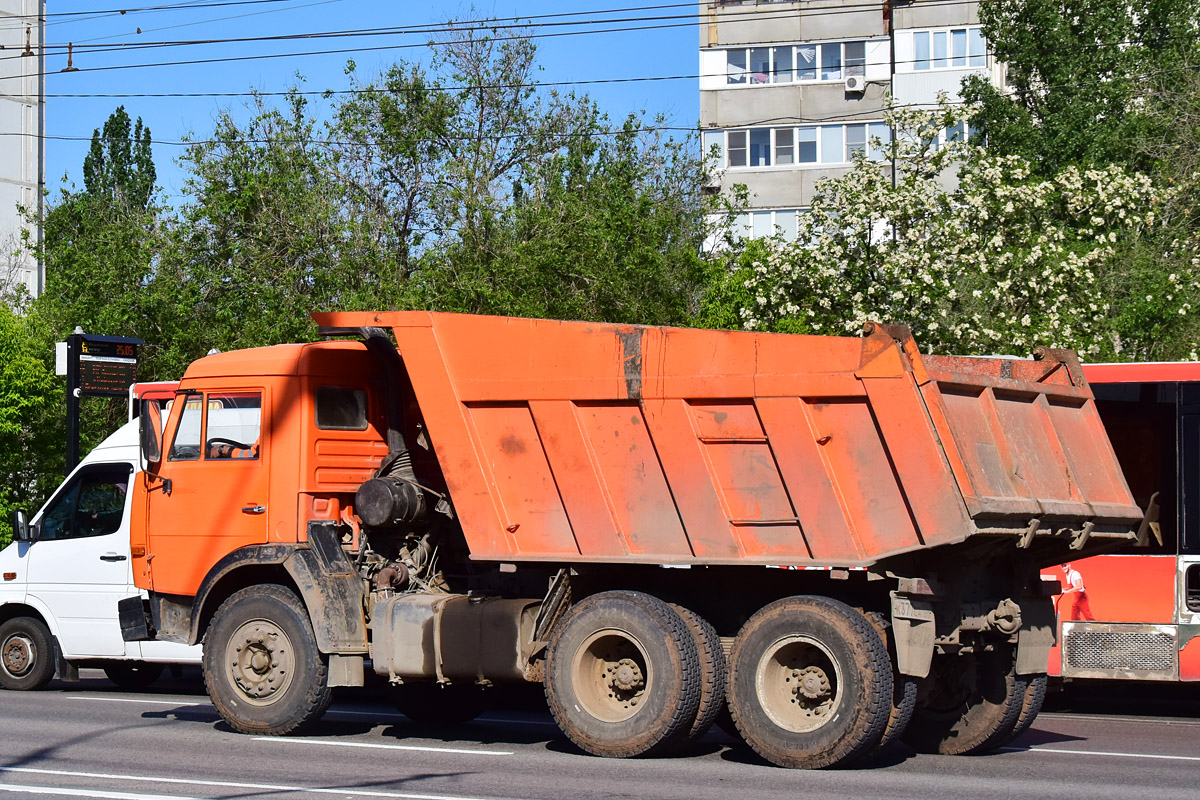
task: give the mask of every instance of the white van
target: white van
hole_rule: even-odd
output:
[[[20,523],[14,518],[14,543],[0,552],[0,684],[11,691],[43,688],[57,672],[61,679],[76,680],[79,666],[101,667],[115,684],[126,689],[144,688],[160,674],[165,664],[200,664],[202,647],[165,642],[124,642],[116,606],[120,600],[140,594],[133,582],[130,554],[130,483],[139,463],[138,421],[132,420],[106,439],[85,458],[27,525],[23,541]]]

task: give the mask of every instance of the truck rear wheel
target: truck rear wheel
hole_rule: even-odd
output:
[[[1044,703],[1047,691],[1048,679],[1047,674],[1037,674],[1026,677],[1026,688],[1020,712],[1013,730],[1000,744],[1006,744],[1016,739],[1030,727],[1039,713]]]
[[[874,750],[879,751],[900,738],[910,722],[916,709],[919,681],[893,668],[893,686],[892,705],[888,720],[881,738]],[[864,612],[864,616],[884,641],[888,651],[890,660],[895,664],[895,649],[889,632],[890,624],[881,612]]]
[[[9,690],[35,690],[43,688],[53,677],[54,671],[52,638],[49,629],[39,620],[32,617],[15,617],[0,625],[0,685]]]
[[[686,736],[689,742],[696,741],[703,737],[713,725],[725,704],[727,665],[720,637],[713,626],[698,614],[682,606],[670,604],[683,620],[692,636],[698,655],[701,676],[700,699],[696,717]]]
[[[846,764],[870,751],[881,738],[891,711],[892,669],[883,640],[859,611],[837,600],[812,596],[796,596],[770,603],[748,620],[737,635],[730,657],[728,699],[731,715],[743,739],[761,756],[779,767],[824,768]]]
[[[218,609],[204,638],[203,671],[207,691],[220,715],[234,728],[243,733],[282,735],[300,730],[319,720],[331,701],[331,691],[327,683],[327,658],[319,652],[307,612],[295,594],[282,586],[266,584],[248,587],[231,595]]]
[[[580,748],[595,756],[630,757],[662,752],[685,738],[696,720],[700,702],[701,668],[692,635],[683,619],[665,603],[649,595],[631,591],[610,591],[590,596],[573,607],[555,629],[549,646],[546,665],[545,690],[550,710],[565,735]]]
[[[1014,674],[1011,648],[1006,645],[993,652],[958,656],[935,655],[925,697],[918,702],[918,707],[902,740],[919,752],[959,755],[977,754],[991,751],[1005,742],[1017,723],[1026,691],[1025,681]]]

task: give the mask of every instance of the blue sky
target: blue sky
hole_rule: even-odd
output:
[[[299,72],[312,90],[346,89],[345,62],[353,57],[361,77],[374,74],[397,59],[426,60],[430,54],[425,46],[393,49],[396,44],[421,45],[430,38],[427,34],[276,42],[230,43],[123,51],[120,46],[152,42],[280,35],[438,23],[454,17],[529,17],[535,22],[562,21],[564,12],[664,7],[606,14],[599,19],[676,16],[680,18],[643,23],[661,28],[635,31],[636,22],[614,22],[542,30],[623,29],[618,31],[538,38],[542,81],[567,81],[696,74],[697,65],[696,3],[672,7],[672,0],[578,0],[574,3],[525,0],[467,3],[346,0],[144,0],[126,8],[174,6],[170,9],[110,13],[121,6],[121,0],[49,0],[47,26],[47,185],[56,194],[64,174],[78,185],[90,135],[122,103],[133,118],[143,117],[156,140],[177,141],[188,133],[201,136],[210,131],[219,108],[241,109],[243,98],[56,97],[63,94],[282,91],[295,83]],[[692,77],[684,80],[599,84],[580,87],[616,119],[637,110],[666,115],[672,125],[694,126],[698,116],[698,82]],[[111,66],[361,47],[361,52],[173,66],[100,69]],[[170,200],[178,200],[183,173],[172,163],[182,148],[157,143],[153,148],[160,182]],[[74,72],[59,72],[66,64],[65,43],[75,42]],[[104,45],[106,53],[84,49]]]

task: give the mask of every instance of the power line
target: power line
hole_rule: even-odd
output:
[[[583,138],[617,136],[629,133],[675,132],[699,133],[705,130],[734,130],[782,122],[805,124],[836,122],[863,122],[882,121],[882,115],[885,109],[873,109],[848,116],[843,113],[812,117],[793,116],[766,118],[733,126],[718,128],[702,128],[697,125],[646,125],[630,128],[621,127],[586,133],[572,132],[544,133],[538,135],[554,138]],[[317,138],[302,139],[238,138],[237,144],[285,144],[338,145],[363,145],[363,141]],[[191,140],[152,139],[150,143],[165,146],[183,147],[226,144],[225,140],[217,138]],[[528,137],[527,132],[487,136],[466,135],[444,137],[464,141],[500,141]],[[91,141],[92,135],[48,135],[44,138],[60,141]],[[892,105],[892,109],[919,108],[932,108],[928,102]],[[31,136],[36,135],[20,132],[0,132],[0,136]],[[946,103],[949,107],[963,107],[969,104],[963,102]]]
[[[326,38],[410,35],[513,29],[526,30],[551,27],[592,25],[609,25],[619,22],[646,22],[665,21],[666,24],[621,26],[607,29],[537,33],[500,37],[488,37],[495,41],[509,41],[521,39],[554,38],[565,36],[646,31],[698,26],[706,23],[695,14],[617,19],[583,20],[576,22],[533,22],[521,17],[430,25],[310,33],[274,36],[189,40],[177,42],[143,43],[134,42],[118,46],[106,45],[86,50],[86,54],[178,47]],[[448,41],[397,44],[381,46],[170,61],[142,64],[110,65],[98,67],[76,67],[77,71],[88,72],[122,69],[224,63],[235,61],[345,54],[350,53],[447,45]],[[797,10],[785,10],[753,13],[727,14],[723,16],[723,23],[780,19],[797,16]],[[880,8],[877,2],[806,11],[804,16],[826,16],[853,13],[857,10]],[[926,0],[924,7],[963,5],[968,0]],[[624,12],[626,8],[588,12],[571,12],[577,15]],[[62,45],[47,46],[56,56],[63,53]],[[546,19],[570,14],[541,15],[534,19]],[[658,6],[641,6],[629,10],[654,9]],[[21,55],[1,56],[0,61]],[[687,20],[674,23],[669,20]]]

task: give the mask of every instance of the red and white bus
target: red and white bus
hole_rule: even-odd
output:
[[[1171,681],[1200,681],[1200,363],[1085,364],[1084,371],[1096,397],[1097,406],[1136,501],[1145,510],[1155,497],[1159,510],[1148,547],[1129,547],[1108,555],[1096,556],[1042,571],[1043,577],[1059,579],[1064,593],[1056,599],[1059,621],[1059,643],[1052,652],[1047,673],[1064,678],[1110,678]]]

